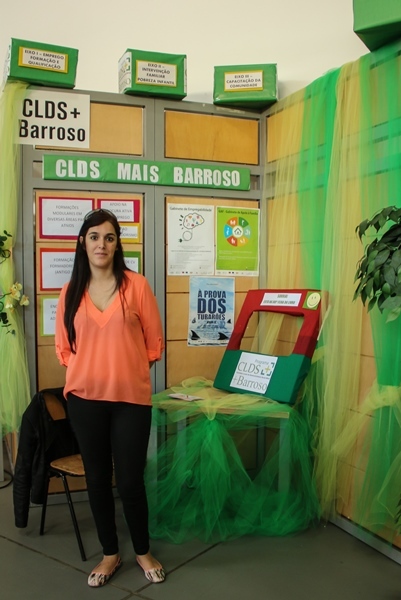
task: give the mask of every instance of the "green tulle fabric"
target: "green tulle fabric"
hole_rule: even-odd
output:
[[[149,507],[151,537],[180,543],[195,537],[206,542],[214,542],[248,534],[283,535],[304,529],[319,519],[319,506],[312,476],[312,462],[309,453],[309,431],[307,420],[290,407],[255,396],[229,393],[213,388],[211,381],[195,378],[184,381],[181,385],[153,396],[153,422],[162,430],[168,429],[167,440],[149,462],[147,468],[147,488]],[[258,432],[266,447],[266,454],[251,476],[244,465],[241,454],[241,439],[245,439],[253,432]],[[177,392],[200,396],[201,400],[190,402],[169,399],[168,393]]]
[[[265,181],[274,181],[274,193],[265,185],[261,239],[267,243],[261,250],[267,257],[267,272],[261,273],[261,286],[273,288],[313,287],[326,291],[322,304],[323,326],[311,368],[294,409],[251,398],[238,400],[236,394],[216,398],[212,387],[184,381],[178,390],[203,397],[198,403],[179,403],[175,410],[163,391],[154,397],[154,420],[162,431],[167,424],[168,438],[148,467],[148,479],[152,536],[179,542],[195,536],[208,542],[251,533],[282,535],[308,527],[320,517],[326,519],[340,513],[385,539],[397,544],[395,521],[401,486],[401,319],[388,323],[376,308],[368,315],[360,300],[353,301],[355,269],[364,249],[355,232],[356,225],[386,205],[401,206],[401,41],[397,41],[323,76],[304,89],[278,102],[270,118],[269,135],[275,135],[274,156],[268,158]],[[238,432],[260,431],[266,426],[275,433],[266,448],[266,457],[252,477],[244,465],[238,445]],[[280,427],[283,423],[288,442],[280,445]],[[288,410],[286,419],[272,413]],[[258,345],[268,352],[259,338]]]
[[[16,242],[17,232],[18,198],[21,173],[20,168],[20,147],[17,142],[18,120],[18,110],[28,84],[18,83],[7,83],[0,98],[0,232],[6,231],[11,235],[4,248],[11,251],[11,256],[0,263],[0,294],[8,293],[15,280],[15,273],[13,257],[13,248]],[[3,435],[18,430],[22,415],[30,400],[30,391],[25,342],[25,337],[21,314],[22,308],[18,308],[12,312],[7,312],[11,328],[0,327],[0,427]],[[10,329],[15,333],[10,333]]]
[[[290,117],[280,132],[281,136],[292,135],[291,152],[278,154],[276,195],[269,200],[268,241],[268,286],[273,287],[316,287],[329,292],[322,310],[327,315],[319,342],[321,360],[317,361],[306,381],[303,392],[303,403],[309,413],[313,431],[314,477],[323,516],[327,519],[338,511],[357,523],[391,541],[395,539],[394,519],[401,490],[400,400],[401,366],[401,320],[390,322],[375,308],[368,317],[361,301],[353,302],[354,278],[357,262],[364,251],[354,228],[363,220],[387,205],[401,206],[401,180],[399,176],[401,159],[400,59],[401,45],[399,40],[323,76],[298,94],[283,101],[280,106]],[[376,369],[377,379],[369,390],[361,387],[362,377]],[[366,323],[370,316],[372,351]],[[277,243],[277,228],[281,233]]]

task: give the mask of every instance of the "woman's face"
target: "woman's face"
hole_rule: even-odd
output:
[[[113,226],[110,222],[106,221],[101,224],[90,228],[89,228],[84,239],[81,235],[80,240],[86,251],[91,270],[96,269],[109,269],[113,264],[114,255],[117,247],[117,235]]]

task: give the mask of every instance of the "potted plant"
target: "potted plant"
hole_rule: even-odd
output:
[[[354,283],[358,282],[353,299],[360,297],[364,305],[367,303],[368,313],[376,304],[380,311],[389,310],[387,321],[391,321],[397,318],[401,312],[401,209],[394,206],[389,206],[375,213],[371,219],[364,220],[355,228],[361,240],[372,227],[375,231],[377,236],[365,247],[364,254],[358,262]]]

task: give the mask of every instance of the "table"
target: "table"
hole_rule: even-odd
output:
[[[176,387],[165,390],[153,396],[153,422],[159,431],[160,443],[154,455],[149,459],[146,473],[151,537],[179,543],[196,538],[206,542],[215,542],[249,534],[272,535],[284,535],[305,529],[319,519],[320,513],[313,477],[310,442],[310,428],[307,420],[299,409],[268,400],[262,397],[243,394],[231,394],[214,388],[211,382],[198,377]],[[278,431],[270,448],[258,445],[257,473],[252,477],[245,468],[231,434],[237,431],[265,430],[267,428]],[[197,396],[201,399],[191,402],[170,399],[170,394],[176,392]]]

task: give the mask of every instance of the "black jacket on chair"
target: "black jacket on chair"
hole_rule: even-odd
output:
[[[69,454],[74,454],[80,452],[74,435],[68,422],[64,420],[62,424],[52,419],[46,408],[44,397],[45,392],[54,394],[66,405],[63,395],[63,388],[45,389],[35,394],[22,417],[14,476],[13,495],[15,523],[16,527],[22,528],[27,526],[30,502],[37,504],[43,504],[45,488],[48,476],[48,468],[51,461]]]

